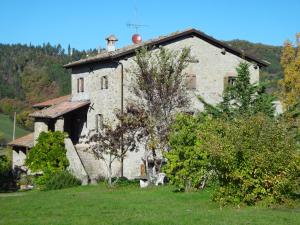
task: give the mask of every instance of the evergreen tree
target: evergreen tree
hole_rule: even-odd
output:
[[[266,93],[264,84],[250,84],[250,78],[249,63],[242,62],[236,69],[237,75],[236,79],[233,85],[229,85],[225,90],[223,94],[223,101],[216,106],[213,106],[207,103],[200,97],[200,101],[205,105],[206,112],[216,117],[221,117],[223,116],[231,118],[235,117],[239,115],[253,115],[260,112],[265,114],[273,118],[274,112],[274,107],[272,102],[274,101],[274,97]]]

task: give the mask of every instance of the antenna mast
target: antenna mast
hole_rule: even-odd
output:
[[[138,13],[136,1],[135,0],[134,14],[134,18],[135,16],[134,21],[136,22],[132,23],[128,23],[126,24],[128,28],[132,28],[135,29],[135,33],[132,37],[132,40],[134,44],[137,44],[142,42],[142,38],[140,34],[138,34],[138,30],[143,27],[147,27],[147,25],[141,24],[138,23],[138,17],[137,15]]]

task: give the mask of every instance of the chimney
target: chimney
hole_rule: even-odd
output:
[[[116,36],[112,34],[111,36],[110,34],[110,36],[106,38],[107,44],[107,51],[110,52],[114,51],[116,50],[116,46],[115,45],[116,41],[117,41],[119,40],[115,37]]]

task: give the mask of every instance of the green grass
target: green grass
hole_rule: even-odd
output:
[[[239,208],[229,207],[221,208],[215,203],[210,201],[210,192],[208,191],[197,193],[176,193],[172,192],[172,187],[163,187],[147,189],[142,189],[135,187],[126,187],[114,189],[109,189],[101,185],[97,186],[89,186],[46,192],[40,191],[22,192],[10,194],[0,194],[0,224],[57,224],[61,225],[66,224],[161,224],[165,225],[172,224],[202,224],[207,225],[211,224],[226,225],[252,225],[257,224],[262,225],[286,225],[299,224],[300,220],[300,204],[295,208],[287,208],[281,207],[277,208],[247,207]]]
[[[0,114],[0,133],[3,133],[4,135],[4,137],[8,142],[12,140],[13,128],[13,122],[9,117],[8,115]],[[16,138],[19,137],[23,136],[29,133],[29,131],[23,129],[17,126],[16,129]]]

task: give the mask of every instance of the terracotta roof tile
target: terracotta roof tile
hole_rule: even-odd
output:
[[[30,114],[31,117],[44,118],[56,118],[67,113],[77,109],[88,105],[89,103],[90,105],[90,101],[73,101],[75,102],[69,101],[64,101],[66,102],[62,102],[56,105],[51,106],[51,107],[36,111]]]
[[[32,148],[34,144],[34,133],[30,133],[30,134],[24,136],[16,139],[15,140],[8,143],[9,146],[18,146],[23,147]]]
[[[35,108],[40,108],[52,106],[60,103],[65,101],[69,101],[71,99],[71,95],[67,95],[65,96],[61,96],[57,98],[51,99],[48,100],[43,102],[37,103],[32,106]]]
[[[101,53],[96,56],[90,57],[69,63],[63,66],[66,68],[70,68],[81,65],[91,63],[99,62],[107,60],[113,60],[122,57],[126,56],[133,53],[139,48],[143,46],[149,47],[162,44],[185,36],[193,35],[198,37],[220,48],[224,48],[227,51],[240,57],[242,57],[249,61],[255,61],[258,65],[263,66],[267,66],[270,64],[265,61],[256,58],[250,55],[246,54],[242,51],[238,49],[232,47],[227,44],[212,37],[198,30],[194,29],[187,29],[187,30],[175,32],[165,36],[160,36],[157,38],[151,39],[147,41],[140,43],[127,46],[116,50],[111,52],[105,52]]]

